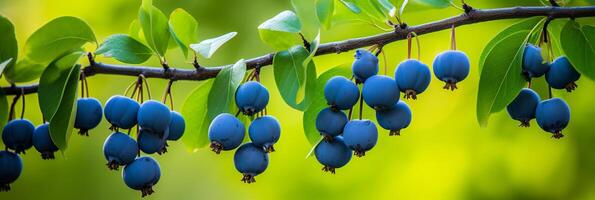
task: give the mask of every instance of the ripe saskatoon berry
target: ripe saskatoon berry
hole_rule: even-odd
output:
[[[140,107],[139,103],[132,99],[121,95],[117,95],[111,97],[107,102],[105,106],[104,111],[105,117],[110,124],[112,124],[112,127],[115,128],[129,129],[133,127],[137,124],[137,117],[138,111]]]
[[[465,79],[468,75],[470,70],[470,64],[469,60],[467,56],[464,52],[460,51],[453,50],[449,50],[438,54],[434,60],[433,67],[434,73],[437,78],[447,84],[442,88],[453,90],[457,89],[456,84],[461,81]]]
[[[536,109],[541,100],[539,96],[536,92],[531,89],[523,88],[517,96],[507,107],[507,111],[512,119],[517,120],[521,122],[520,127],[530,127],[530,120],[534,119],[536,114]]]
[[[107,165],[110,170],[118,170],[119,166],[123,166],[128,164],[134,161],[139,152],[138,144],[134,139],[127,135],[123,133],[119,132],[114,132],[108,137],[104,143],[103,148],[103,152],[105,157],[108,162]]]
[[[392,107],[395,103],[399,101],[400,96],[399,89],[395,80],[387,76],[381,75],[376,75],[367,79],[363,86],[362,90],[362,94],[363,98],[367,105],[377,110],[383,110]]]
[[[235,100],[236,104],[241,111],[245,114],[250,116],[261,111],[265,108],[268,103],[269,99],[269,93],[267,89],[263,85],[258,82],[254,81],[249,81],[241,85],[240,85],[236,92],[235,96]]]
[[[431,74],[428,66],[417,60],[412,59],[408,59],[400,63],[397,67],[395,71],[395,79],[399,88],[401,92],[405,93],[405,98],[409,99],[410,98],[416,99],[418,95],[426,90],[430,83],[431,78]]]
[[[168,140],[172,141],[176,141],[182,137],[185,130],[185,121],[183,117],[180,113],[173,111],[171,111],[171,120],[169,126],[169,133],[167,139]]]
[[[570,118],[570,108],[563,99],[557,98],[553,98],[551,99],[545,100],[539,103],[536,109],[536,120],[539,126],[544,130],[553,134],[552,137],[558,139],[564,136],[561,131],[568,125]]]
[[[389,109],[381,111],[376,111],[376,117],[379,125],[385,129],[390,130],[389,136],[396,136],[400,135],[401,129],[407,128],[410,123],[412,118],[412,114],[410,109],[404,101],[400,101],[395,104]]]
[[[315,155],[318,161],[324,166],[322,170],[330,172],[334,174],[335,173],[335,169],[340,168],[347,164],[350,160],[352,156],[352,152],[346,144],[341,136],[337,136],[331,140],[322,140],[315,148]]]
[[[576,71],[566,56],[561,56],[554,60],[549,71],[546,74],[546,80],[551,87],[557,89],[565,89],[569,92],[577,88],[577,84],[575,83],[580,77],[580,73]]]
[[[227,113],[223,113],[215,117],[211,123],[209,127],[208,135],[211,142],[210,146],[213,151],[218,154],[223,150],[225,151],[235,149],[241,144],[244,139],[245,135],[245,127],[243,123],[233,115]]]
[[[9,122],[4,128],[2,132],[2,138],[5,145],[8,149],[14,150],[16,154],[22,153],[24,154],[26,150],[33,146],[33,134],[35,130],[35,126],[29,121],[25,119],[16,119]]]
[[[142,194],[142,198],[155,192],[152,187],[157,184],[161,176],[160,167],[157,161],[151,157],[147,156],[143,156],[138,158],[137,158],[131,163],[125,166],[122,174],[125,184],[132,189],[137,190],[141,190]]]
[[[88,130],[95,128],[101,121],[103,114],[101,103],[97,99],[93,98],[79,98],[77,101],[77,109],[76,114],[75,123],[74,127],[79,129],[79,134],[83,135],[88,136]]]
[[[268,165],[269,161],[268,155],[264,149],[260,146],[256,145],[252,143],[246,143],[239,147],[236,151],[234,155],[234,163],[236,170],[243,174],[242,182],[247,183],[251,183],[255,182],[255,177],[265,171]]]
[[[549,64],[544,62],[541,53],[541,48],[528,43],[524,50],[523,57],[523,64],[522,62],[523,73],[527,79],[539,77],[545,74],[550,68]]]
[[[363,49],[356,50],[354,55],[355,59],[352,65],[352,71],[355,78],[358,83],[363,83],[370,77],[378,73],[378,58],[373,54],[370,51]]]
[[[316,127],[320,134],[326,138],[331,138],[340,135],[343,131],[344,126],[348,121],[347,115],[341,111],[334,111],[330,108],[325,108],[318,113],[316,120]]]
[[[274,152],[275,150],[273,145],[278,141],[280,137],[281,129],[280,125],[277,119],[272,116],[267,115],[267,116],[260,117],[251,122],[248,130],[250,138],[253,144],[261,147],[265,149],[267,153]]]
[[[338,110],[346,110],[352,108],[357,102],[360,94],[358,88],[355,83],[346,78],[342,76],[334,76],[333,78],[329,79],[325,85],[324,90],[324,95],[327,101],[328,105],[330,105],[333,109]]]
[[[354,155],[361,157],[365,155],[365,152],[370,150],[376,145],[378,138],[378,132],[376,126],[372,121],[368,120],[352,120],[346,124],[343,133],[343,139],[345,143],[350,149],[354,151]]]
[[[164,154],[167,152],[166,140],[167,140],[169,133],[169,129],[164,130],[166,131],[160,132],[155,132],[145,129],[141,128],[137,138],[138,145],[140,150],[145,153],[150,154],[158,153],[159,155]]]
[[[33,145],[37,151],[41,153],[41,157],[45,160],[50,159],[54,159],[54,152],[58,151],[59,149],[54,143],[51,138],[49,131],[49,124],[45,123],[37,127],[34,132],[33,137]]]
[[[150,100],[141,104],[140,108],[139,108],[137,117],[138,125],[143,129],[147,131],[154,132],[164,132],[168,127],[170,123],[171,119],[171,113],[169,108],[164,104],[160,102],[154,100]]]
[[[22,171],[23,166],[21,158],[17,154],[7,151],[0,151],[0,191],[10,191],[10,184],[17,180],[20,175]]]

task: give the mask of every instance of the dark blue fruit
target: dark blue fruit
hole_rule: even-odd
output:
[[[209,127],[208,135],[211,142],[210,146],[215,153],[219,154],[223,150],[231,150],[237,148],[241,144],[244,139],[245,135],[245,127],[243,123],[233,115],[227,113],[223,113],[215,117],[211,123]]]
[[[553,134],[552,137],[558,139],[564,136],[562,133],[562,131],[568,124],[570,120],[570,109],[566,102],[559,98],[554,98],[545,100],[538,104],[536,111],[536,120],[539,126],[544,130]]]
[[[160,167],[157,161],[151,157],[147,156],[143,156],[136,159],[131,163],[125,166],[122,174],[125,184],[132,189],[137,190],[141,190],[142,194],[142,198],[155,192],[152,187],[157,184],[161,176]]]
[[[23,166],[21,158],[17,154],[7,151],[0,151],[0,191],[10,191],[10,184],[17,180],[20,175],[22,171]]]
[[[395,79],[399,88],[401,92],[405,93],[405,98],[409,99],[410,98],[416,99],[418,95],[425,91],[429,85],[431,78],[431,74],[428,66],[424,64],[417,60],[412,59],[408,59],[400,63],[397,67],[395,71]]]
[[[137,114],[140,107],[139,103],[132,99],[121,95],[117,95],[111,97],[107,102],[105,106],[104,111],[105,117],[110,124],[115,128],[129,129],[133,127],[137,124]]]
[[[79,134],[83,135],[88,136],[88,130],[95,128],[101,121],[103,114],[101,103],[97,99],[93,98],[79,98],[77,101],[77,109],[76,114],[75,123],[74,127],[79,129]]]
[[[393,106],[399,99],[400,94],[399,89],[395,80],[387,76],[381,75],[376,75],[369,78],[364,84],[362,90],[362,94],[363,98],[367,105],[377,110],[382,110],[387,109]]]
[[[238,148],[234,155],[234,163],[235,167],[239,172],[243,174],[242,182],[247,183],[251,183],[255,182],[255,177],[265,171],[268,165],[269,161],[268,155],[266,151],[260,146],[256,145],[252,143],[246,143]]]
[[[134,161],[139,152],[138,144],[134,139],[127,135],[123,133],[119,132],[114,132],[108,137],[104,143],[103,148],[103,152],[105,157],[108,162],[107,165],[109,169],[114,170],[118,170],[119,166],[123,166],[128,164]]]
[[[238,108],[245,114],[250,116],[261,111],[265,108],[268,103],[269,99],[269,93],[267,89],[260,83],[255,81],[249,81],[239,86],[236,92],[235,97],[235,101]]]
[[[356,50],[354,55],[355,59],[352,65],[352,71],[355,78],[358,83],[363,83],[370,77],[378,73],[378,58],[373,54],[370,51],[363,49]]]
[[[267,116],[260,117],[251,122],[248,132],[249,132],[249,136],[253,144],[264,148],[267,152],[271,152],[275,151],[273,145],[278,141],[280,137],[281,129],[280,125],[277,119],[272,116],[267,115]]]
[[[328,80],[325,85],[324,90],[324,94],[328,104],[333,108],[337,110],[346,110],[352,108],[357,102],[359,98],[360,93],[358,88],[355,83],[346,78],[342,76],[335,76]]]
[[[572,64],[571,64],[566,56],[561,56],[554,60],[549,71],[546,74],[546,80],[551,87],[557,89],[565,89],[569,92],[577,88],[577,84],[575,83],[580,77],[580,73],[576,71]]]
[[[35,130],[35,126],[29,121],[25,119],[16,119],[9,122],[4,128],[2,132],[2,138],[5,145],[8,149],[14,150],[16,154],[22,153],[24,154],[26,150],[33,146],[33,135]]]
[[[531,89],[527,88],[523,88],[517,96],[507,107],[507,111],[512,119],[517,120],[521,122],[520,127],[530,127],[530,120],[534,119],[536,114],[536,109],[541,100],[539,96],[536,92]]]
[[[54,143],[51,138],[49,131],[49,124],[45,123],[37,127],[34,132],[33,137],[33,145],[38,152],[41,153],[41,157],[45,160],[50,159],[54,159],[54,152],[58,151],[59,149]]]
[[[329,138],[340,135],[343,131],[345,125],[348,121],[347,115],[341,111],[334,111],[330,108],[325,108],[318,113],[316,120],[316,127],[322,136]]]
[[[370,150],[376,145],[378,138],[378,131],[375,124],[369,120],[352,120],[346,124],[343,133],[343,139],[345,143],[350,149],[354,151],[354,155],[360,157],[364,156],[366,152]]]
[[[347,164],[350,160],[352,156],[352,152],[346,144],[341,136],[337,136],[331,140],[322,140],[315,148],[315,155],[318,161],[324,166],[322,170],[330,172],[334,174],[335,173],[335,169],[340,168]]]
[[[167,138],[167,140],[174,141],[176,141],[182,137],[184,133],[185,129],[185,121],[183,117],[180,113],[173,111],[171,113],[171,119],[169,127],[169,134]]]
[[[412,118],[412,114],[410,109],[408,105],[403,101],[399,101],[389,109],[381,111],[376,111],[376,117],[378,122],[381,127],[387,130],[390,130],[389,136],[396,136],[400,135],[401,129],[407,128],[411,122]]]
[[[164,104],[160,102],[154,100],[150,100],[141,104],[140,108],[139,108],[137,117],[138,125],[143,129],[153,132],[161,132],[165,131],[168,127],[170,123],[171,119],[171,113],[169,108]]]
[[[538,47],[531,44],[527,44],[524,51],[523,56],[523,64],[522,62],[523,73],[528,79],[530,78],[534,78],[539,77],[543,75],[549,70],[550,67],[547,62],[546,64],[543,60],[541,53],[541,48]]]
[[[446,83],[443,89],[448,89],[453,90],[457,89],[456,84],[461,81],[465,79],[468,75],[470,70],[470,62],[467,56],[464,52],[455,50],[448,50],[437,55],[435,59],[434,58],[433,68],[435,76],[440,80]]]
[[[163,154],[167,152],[166,140],[167,140],[169,133],[169,129],[164,130],[166,131],[160,132],[155,132],[141,128],[139,133],[137,139],[138,146],[141,151],[145,153],[150,154],[158,153],[159,155]]]

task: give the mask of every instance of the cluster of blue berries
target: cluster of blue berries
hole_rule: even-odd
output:
[[[552,98],[542,101],[540,97],[536,92],[529,88],[523,88],[517,96],[507,107],[507,111],[512,119],[520,121],[522,127],[529,127],[531,119],[536,119],[537,123],[544,131],[552,133],[552,137],[558,139],[563,137],[562,131],[568,124],[570,120],[570,109],[567,103],[563,99],[557,98]],[[575,82],[580,78],[580,74],[574,68],[566,56],[560,56],[550,63],[546,62],[542,57],[541,48],[528,43],[524,50],[522,68],[525,76],[530,83],[531,79],[540,77],[545,75],[545,79],[551,88],[560,89],[565,89],[569,92],[573,91],[577,86]]]
[[[214,152],[218,154],[222,151],[229,151],[237,148],[234,157],[234,162],[236,170],[243,174],[242,182],[249,183],[255,182],[255,177],[265,171],[268,166],[269,160],[268,154],[275,150],[273,145],[279,140],[281,131],[280,125],[277,119],[272,116],[264,114],[269,100],[269,92],[263,85],[255,81],[249,81],[239,86],[236,91],[235,96],[235,102],[240,111],[237,112],[252,117],[257,117],[249,125],[248,131],[251,142],[243,144],[246,129],[243,123],[235,116],[228,113],[222,113],[215,117],[209,126],[208,135],[211,142],[210,146]]]

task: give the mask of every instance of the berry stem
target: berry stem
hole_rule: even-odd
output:
[[[162,100],[162,101],[165,105],[167,101],[168,96],[170,100],[170,109],[173,110],[174,110],[173,98],[171,92],[171,88],[174,81],[173,79],[170,79],[166,87]]]
[[[150,88],[148,82],[144,75],[140,74],[142,75],[139,75],[144,83],[146,87],[148,98],[151,99],[151,98]]]
[[[360,94],[359,109],[360,109],[359,112],[359,119],[362,120],[363,112],[363,95]]]
[[[387,75],[387,70],[388,72],[387,66],[387,64],[388,66],[387,61],[386,55],[383,50],[381,53],[383,57],[384,65],[384,75]]]
[[[20,118],[23,119],[24,119],[25,109],[26,105],[25,98],[26,100],[25,96],[26,98],[24,91],[25,90],[21,88],[22,103],[21,114]]]
[[[548,86],[549,99],[553,98],[552,91],[552,87],[550,86]]]
[[[21,94],[17,94],[19,95],[14,96],[13,100],[11,104],[9,115],[9,120],[7,121],[10,121],[14,119],[14,114],[15,116],[14,112],[16,104],[18,101],[18,100],[21,96]]]
[[[411,53],[412,43],[412,39],[414,36],[416,40],[417,48],[418,60],[422,60],[420,58],[421,51],[420,50],[420,43],[419,38],[418,38],[416,33],[414,32],[410,32],[407,34],[408,44],[408,59],[411,59]]]
[[[455,26],[456,28],[455,24],[452,24],[451,33],[451,50],[456,50],[456,43]]]

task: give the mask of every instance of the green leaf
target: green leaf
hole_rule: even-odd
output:
[[[453,0],[414,0],[412,1],[417,2],[421,4],[437,8],[445,8],[451,5],[452,1]]]
[[[524,79],[521,73],[522,69],[522,57],[524,50],[530,31],[523,30],[512,34],[499,41],[487,55],[483,69],[481,73],[477,101],[477,118],[480,125],[486,127],[488,121],[489,115],[499,111],[506,107],[516,96],[527,83]]]
[[[2,74],[5,68],[10,64],[11,64],[11,63],[13,59],[11,58],[9,58],[9,59],[1,63],[0,64],[0,74]]]
[[[484,48],[480,56],[479,61],[479,71],[481,75],[481,73],[487,56],[498,42],[516,32],[526,30],[528,31],[535,27],[543,18],[544,17],[531,17],[533,18],[526,19],[516,23],[506,28],[500,32],[488,42],[488,43]]]
[[[205,40],[204,40],[197,44],[191,44],[190,46],[195,52],[200,54],[201,55],[206,58],[211,58],[214,53],[224,44],[233,38],[237,35],[237,32],[231,32],[224,35],[218,37]]]
[[[10,59],[14,59],[16,61],[18,57],[18,49],[14,26],[8,19],[1,15],[0,16],[0,45],[1,43],[0,50],[0,61],[5,61]],[[8,62],[2,69],[7,66],[13,66],[14,62]],[[2,70],[0,70],[1,75]]]
[[[340,0],[340,2],[344,4],[349,10],[356,14],[357,14],[361,13],[361,9],[360,8],[354,1],[355,0]]]
[[[301,32],[301,24],[299,19],[297,15],[291,11],[287,10],[280,13],[274,17],[268,20],[263,23],[258,27],[261,40],[270,46],[274,48],[279,50],[286,49],[292,46],[301,42],[300,37],[295,34]]]
[[[133,20],[130,25],[129,28],[129,36],[146,45],[145,39],[143,33],[142,34],[142,29],[138,21],[139,20]]]
[[[220,71],[217,75],[215,79],[211,90],[209,94],[208,101],[208,111],[207,116],[211,119],[222,113],[231,113],[235,112],[230,109],[234,105],[234,95],[236,90],[240,84],[243,79],[246,72],[246,64],[243,59],[237,62],[232,66],[226,67]]]
[[[321,37],[320,30],[317,35],[313,41],[311,43],[310,41],[310,46],[309,53],[308,57],[304,60],[303,65],[306,66],[312,59],[315,55],[317,50],[320,45],[320,35]]]
[[[316,118],[319,112],[325,108],[328,107],[326,99],[324,97],[324,87],[327,81],[334,76],[338,76],[351,77],[351,64],[344,64],[333,68],[323,73],[317,78],[315,90],[314,95],[312,102],[304,112],[303,117],[303,123],[304,133],[311,145],[315,145],[320,139],[320,134],[316,128],[315,125]]]
[[[143,0],[142,5],[139,11],[138,18],[139,16],[139,23],[147,43],[160,57],[164,56],[168,48],[168,43],[170,39],[170,35],[168,21],[166,16],[159,9],[152,5],[152,0]]]
[[[309,55],[308,50],[301,46],[295,46],[287,50],[276,53],[274,57],[273,62],[275,81],[281,95],[284,101],[293,108],[302,111],[311,103],[312,95],[314,89],[316,85],[316,71],[314,62],[310,61],[305,65],[305,61]]]
[[[80,72],[80,65],[76,65],[71,71],[69,79],[67,84],[59,106],[56,112],[50,121],[49,129],[52,140],[62,151],[66,150],[68,145],[68,141],[72,133],[76,116],[76,100],[78,83]]]
[[[592,80],[595,80],[595,69],[593,61],[595,57],[595,27],[590,26],[586,25],[581,27],[578,23],[572,20],[569,20],[564,27],[561,33],[560,38],[561,45],[564,52],[572,64],[579,72]]]
[[[173,38],[180,48],[186,57],[187,59],[189,45],[196,42],[198,37],[198,23],[194,17],[184,10],[180,8],[175,10],[170,14],[169,25],[169,29]]]
[[[371,0],[375,3],[377,3],[374,5],[378,5],[382,6],[383,10],[389,15],[387,16],[394,17],[396,14],[397,10],[395,6],[389,1],[391,0]]]
[[[140,42],[129,36],[124,34],[116,34],[108,37],[105,42],[101,44],[95,53],[99,55],[103,55],[107,57],[112,57],[119,61],[124,63],[135,64],[139,64],[144,62],[150,58],[153,52],[146,46]]]
[[[23,59],[11,67],[5,67],[4,74],[7,80],[14,83],[21,82],[26,82],[37,79],[45,69],[46,65],[34,62],[28,59]]]
[[[186,128],[182,138],[183,143],[189,148],[194,151],[209,144],[208,133],[208,128],[212,119],[208,117],[207,113],[208,111],[208,100],[209,94],[213,85],[214,79],[206,80],[206,81],[194,89],[186,99],[182,107],[181,113],[184,117],[186,122]]]
[[[319,21],[322,26],[327,30],[331,28],[332,24],[332,18],[334,10],[334,0],[317,0],[316,3],[316,13]]]
[[[0,134],[6,124],[8,119],[9,109],[8,101],[4,92],[1,88],[0,91]],[[4,145],[3,144],[2,139],[0,136],[0,144]]]

